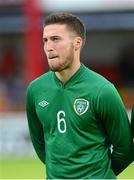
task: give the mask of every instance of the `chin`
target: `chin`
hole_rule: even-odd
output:
[[[54,63],[49,63],[49,66],[50,70],[54,71],[55,72],[60,72],[64,70],[69,68],[70,67],[70,63],[66,62],[58,63],[54,62],[56,63],[52,62]]]
[[[49,66],[50,70],[54,72],[60,72],[61,71],[61,67],[59,66],[51,66],[53,65]]]
[[[68,68],[65,66],[50,66],[50,70],[54,72],[60,72]]]

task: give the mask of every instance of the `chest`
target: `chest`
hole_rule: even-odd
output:
[[[46,133],[52,133],[57,131],[61,133],[65,133],[66,131],[70,132],[73,130],[77,131],[81,130],[86,131],[92,131],[97,125],[96,120],[97,122],[96,116],[93,109],[93,96],[92,92],[86,90],[80,89],[75,89],[71,88],[73,89],[58,89],[42,92],[36,96],[35,105],[37,115],[42,124],[44,129]]]

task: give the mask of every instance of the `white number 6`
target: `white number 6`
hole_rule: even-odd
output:
[[[60,133],[65,133],[66,131],[66,122],[64,118],[65,118],[65,112],[64,111],[60,111],[57,113],[57,117],[58,129]],[[62,116],[62,117],[61,118],[61,116]]]

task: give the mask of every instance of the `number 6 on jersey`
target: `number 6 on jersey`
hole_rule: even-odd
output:
[[[62,110],[58,112],[57,115],[58,131],[61,133],[65,133],[66,131],[66,126],[65,115],[66,117],[64,110],[63,112]]]

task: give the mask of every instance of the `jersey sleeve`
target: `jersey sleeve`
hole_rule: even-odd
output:
[[[131,117],[131,125],[133,136],[134,139],[134,105],[132,106]]]
[[[117,175],[121,172],[133,161],[132,154],[133,141],[132,136],[131,129],[127,113],[124,105],[119,94],[118,93],[115,87],[111,84],[105,84],[100,90],[97,97],[97,105],[96,103],[97,109],[97,113],[101,121],[104,128],[104,130],[109,141],[113,148],[112,147],[111,156],[111,164],[112,168],[116,175]]]
[[[32,90],[30,86],[29,86],[27,90],[26,99],[26,111],[28,122],[29,130],[32,142],[32,143],[37,154],[40,159],[44,164],[45,162],[45,148],[44,137],[43,128],[41,123],[38,118],[36,114],[34,102],[34,99],[32,95]]]

